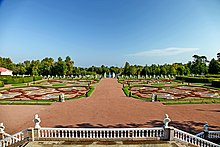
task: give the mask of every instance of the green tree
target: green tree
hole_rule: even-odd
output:
[[[128,76],[130,74],[129,67],[130,69],[130,64],[127,62],[126,62],[124,67],[124,71],[123,74]]]
[[[67,71],[67,66],[65,62],[63,61],[61,57],[59,57],[57,62],[55,62],[54,66],[54,70],[53,70],[55,75],[61,76],[66,75]]]
[[[216,74],[220,73],[220,62],[216,60],[213,58],[210,62],[209,66],[208,71],[210,74]]]
[[[72,60],[71,59],[68,55],[65,60],[66,66],[67,66],[67,70],[66,74],[68,75],[72,75],[73,69],[73,67],[74,61]]]

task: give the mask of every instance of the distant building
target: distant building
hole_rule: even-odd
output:
[[[0,75],[11,75],[12,77],[12,73],[13,71],[7,69],[2,67],[0,67]]]

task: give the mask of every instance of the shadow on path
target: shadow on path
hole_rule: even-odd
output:
[[[142,124],[138,123],[119,124],[108,125],[98,124],[84,123],[73,125],[69,125],[65,126],[61,125],[56,125],[55,128],[138,128],[145,127],[149,128],[152,127],[161,127],[163,126],[163,122],[160,120],[152,120]],[[204,122],[186,121],[182,122],[178,121],[174,121],[170,123],[170,126],[172,126],[176,128],[187,132],[192,134],[196,134],[203,131],[203,128]],[[209,130],[220,130],[220,126],[209,126]]]

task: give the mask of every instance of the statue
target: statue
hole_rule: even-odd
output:
[[[163,121],[164,125],[165,128],[170,127],[168,125],[171,120],[168,115],[169,114],[165,114],[165,117]]]
[[[204,128],[204,132],[208,132],[208,128],[209,126],[207,122],[206,121],[203,127]]]
[[[38,116],[38,114],[35,114],[34,120],[33,120],[35,124],[35,129],[37,129],[41,128],[40,125],[41,120],[40,119]]]
[[[62,92],[61,97],[61,102],[65,102],[64,92],[63,94]]]

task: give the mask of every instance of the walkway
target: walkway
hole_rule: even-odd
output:
[[[35,113],[38,113],[42,121],[41,126],[46,127],[145,127],[162,126],[162,120],[165,113],[168,113],[173,121],[172,124],[176,127],[194,133],[201,129],[205,121],[208,121],[210,126],[215,129],[220,129],[220,104],[204,105],[177,105],[165,106],[158,102],[152,103],[130,98],[125,96],[122,90],[122,85],[118,83],[116,79],[102,79],[99,83],[95,85],[95,90],[91,97],[74,100],[63,103],[55,103],[50,106],[8,106],[0,105],[0,122],[4,122],[6,128],[6,132],[15,133],[25,128],[34,126],[32,120]]]

